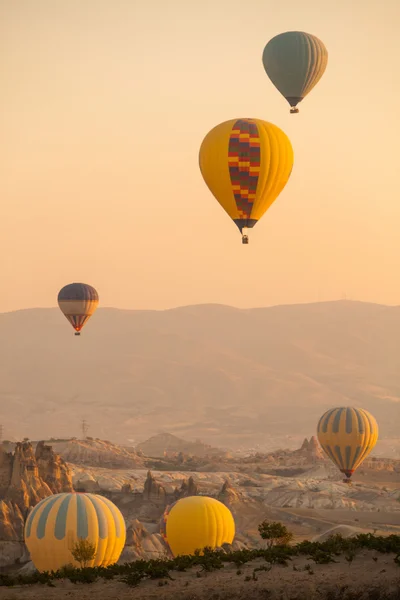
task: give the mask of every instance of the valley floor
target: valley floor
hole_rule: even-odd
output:
[[[337,564],[319,565],[303,557],[295,557],[288,567],[275,566],[268,572],[256,569],[266,567],[266,563],[262,558],[242,566],[239,573],[235,566],[229,563],[220,571],[204,574],[197,568],[182,573],[172,572],[172,580],[148,580],[133,588],[120,581],[107,582],[100,580],[93,584],[73,584],[68,581],[55,581],[55,587],[39,585],[8,588],[0,587],[0,600],[125,600],[134,598],[138,600],[318,600],[331,600],[388,600],[400,598],[400,568],[394,561],[395,555],[381,554],[372,551],[363,551],[358,553],[350,567],[343,556],[337,558]]]

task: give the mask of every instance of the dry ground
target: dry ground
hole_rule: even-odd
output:
[[[266,562],[259,559],[242,567],[238,575],[236,566],[228,564],[220,571],[201,575],[198,568],[184,573],[172,573],[173,580],[163,586],[159,580],[142,582],[137,588],[129,587],[121,581],[105,582],[101,580],[93,584],[73,584],[68,581],[55,582],[55,588],[41,585],[26,587],[0,588],[0,600],[125,600],[129,599],[142,600],[296,600],[316,600],[320,599],[341,600],[348,598],[354,600],[388,598],[400,598],[400,567],[393,561],[394,555],[384,555],[368,551],[361,551],[350,566],[342,556],[336,564],[318,565],[302,557],[296,557],[288,567],[274,566],[269,572],[261,571],[255,573],[258,580],[245,581],[246,577],[251,578],[255,568],[266,566]],[[311,573],[304,569],[308,563],[311,568]],[[346,594],[356,591],[360,592],[355,596]],[[329,597],[328,591],[335,593]]]

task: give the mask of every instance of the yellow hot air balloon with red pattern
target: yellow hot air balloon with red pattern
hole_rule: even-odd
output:
[[[199,154],[200,169],[205,182],[214,196],[240,230],[243,244],[248,244],[247,229],[253,227],[265,213],[283,190],[288,181],[292,171],[294,159],[293,149],[290,140],[282,130],[274,124],[258,119],[242,118],[229,120],[216,126],[207,134],[202,143]]]

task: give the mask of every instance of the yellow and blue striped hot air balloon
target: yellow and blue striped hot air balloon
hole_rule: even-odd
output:
[[[202,550],[206,547],[216,548],[226,543],[232,544],[235,534],[235,523],[231,511],[222,503],[214,498],[202,496],[192,496],[181,499],[165,510],[161,531],[162,536],[169,546],[173,555],[193,555],[196,550]]]
[[[374,417],[364,409],[349,407],[339,407],[328,410],[320,419],[317,428],[318,440],[325,453],[338,467],[340,471],[346,475],[348,482],[355,471],[374,447],[378,439],[378,425]]]
[[[237,226],[242,234],[242,242],[248,244],[247,228],[252,228],[265,213],[285,187],[292,172],[294,156],[291,142],[284,132],[273,124],[259,119],[242,118],[230,120],[219,124],[208,133],[202,142],[199,154],[199,164],[204,181],[218,202]]]
[[[125,544],[126,536],[126,530],[124,518],[118,508],[109,500],[103,496],[86,493],[62,493],[47,497],[36,505],[28,516],[25,526],[25,543],[30,553],[33,563],[38,571],[55,571],[68,564],[79,567],[79,563],[74,560],[71,551],[80,539],[87,540],[96,547],[95,558],[87,565],[91,567],[100,566],[105,567],[118,561]]]
[[[99,297],[95,288],[87,284],[81,283],[73,283],[65,286],[61,289],[58,295],[58,303],[60,308],[64,315],[71,324],[75,330],[75,335],[79,336],[82,329],[89,319],[94,313],[98,306],[99,302]]]

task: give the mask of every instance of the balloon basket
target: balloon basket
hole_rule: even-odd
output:
[[[80,332],[76,332],[75,335],[76,336],[80,336]]]
[[[242,238],[242,244],[247,244],[249,243],[249,239],[247,235],[243,235]]]
[[[351,486],[352,484],[351,480],[346,478],[347,479],[343,479],[343,483],[347,484],[347,485]]]
[[[299,113],[299,109],[295,108],[291,108],[290,111],[291,114],[295,114]]]

